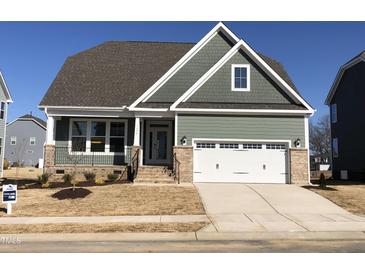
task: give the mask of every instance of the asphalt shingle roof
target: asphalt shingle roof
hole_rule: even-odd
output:
[[[97,107],[116,107],[129,106],[159,79],[163,75],[185,54],[196,44],[190,43],[158,42],[119,42],[113,41],[105,43],[72,56],[67,59],[40,103],[41,106],[74,106]],[[281,64],[271,58],[260,54],[267,64],[275,71],[296,91],[297,90],[287,73]]]
[[[23,120],[34,120],[40,124],[44,127],[48,126],[47,125],[46,121],[45,121],[40,118],[33,116],[29,114],[25,114],[27,115],[24,115],[18,118],[18,119]]]

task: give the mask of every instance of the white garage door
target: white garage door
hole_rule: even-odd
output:
[[[265,143],[259,142],[251,143],[253,142],[212,142],[198,141],[194,143],[194,182],[231,182],[254,183],[287,183],[288,179],[288,143],[279,143],[269,142]]]

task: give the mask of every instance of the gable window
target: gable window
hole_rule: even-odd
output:
[[[250,66],[248,65],[243,65],[245,64],[240,65],[236,64],[237,65],[232,65],[232,70],[231,74],[232,80],[231,86],[232,84],[232,91],[250,91]]]
[[[86,150],[87,129],[87,122],[85,121],[73,121],[72,124],[72,139],[71,137],[72,145],[72,151],[83,152],[87,151]]]
[[[334,158],[338,158],[339,154],[338,147],[338,138],[333,138],[332,143],[332,154]]]
[[[12,145],[16,145],[16,143],[17,137],[15,136],[11,136],[10,144]]]
[[[337,106],[336,104],[332,104],[330,108],[331,116],[331,121],[332,123],[336,123],[337,121]]]
[[[30,144],[31,146],[35,146],[36,144],[36,137],[30,137]]]
[[[1,102],[0,113],[0,119],[4,119],[5,113],[5,103],[3,102]]]

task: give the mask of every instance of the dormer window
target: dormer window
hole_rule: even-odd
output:
[[[250,91],[250,67],[249,65],[241,64],[234,64],[236,65],[232,65],[232,91]]]

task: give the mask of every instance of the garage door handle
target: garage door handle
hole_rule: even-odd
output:
[[[196,172],[193,173],[199,173],[199,174],[203,172],[194,171]]]
[[[247,172],[233,172],[233,174],[250,174]]]

